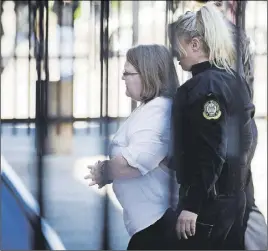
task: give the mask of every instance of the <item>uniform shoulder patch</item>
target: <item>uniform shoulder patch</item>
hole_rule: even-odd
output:
[[[203,115],[205,119],[210,120],[214,119],[215,120],[219,119],[221,115],[221,111],[218,102],[212,99],[207,101],[206,102],[204,105]]]

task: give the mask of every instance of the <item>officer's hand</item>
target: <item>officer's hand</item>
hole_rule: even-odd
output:
[[[177,220],[176,226],[176,230],[178,238],[181,239],[182,236],[184,239],[188,239],[187,235],[188,236],[195,236],[196,224],[197,217],[198,215],[189,211],[183,210],[180,214]]]

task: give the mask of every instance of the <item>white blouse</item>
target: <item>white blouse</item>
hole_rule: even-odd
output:
[[[142,176],[130,179],[118,179],[113,181],[113,189],[117,198],[123,209],[124,222],[127,230],[130,236],[146,228],[154,223],[163,216],[168,207],[175,207],[178,202],[178,192],[179,186],[176,181],[175,177],[175,173],[160,163],[168,154],[170,138],[170,121],[172,100],[164,97],[158,97],[145,104],[143,104],[136,108],[116,133],[110,145],[110,159],[120,154],[126,159],[130,166],[137,168],[141,172]],[[173,203],[170,206],[170,186],[172,183],[174,193],[172,199]]]

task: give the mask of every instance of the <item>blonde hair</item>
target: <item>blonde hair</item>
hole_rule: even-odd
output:
[[[127,51],[126,58],[129,63],[134,67],[140,75],[142,81],[143,87],[141,98],[141,102],[146,102],[158,96],[173,97],[179,84],[178,78],[176,70],[171,53],[169,51],[165,46],[161,45],[154,44],[152,45],[139,45],[132,48]]]
[[[203,49],[209,59],[210,63],[221,69],[225,69],[227,72],[232,73],[231,68],[235,65],[236,59],[236,50],[233,41],[232,33],[231,33],[221,12],[216,7],[213,2],[209,2],[202,7],[195,13],[190,11],[179,17],[177,21],[169,26],[169,34],[172,44],[178,45],[179,53],[186,54],[185,50],[184,50],[179,41],[179,37],[183,37],[186,41],[190,42],[192,38],[197,37],[200,39],[203,45]],[[173,38],[170,36],[173,35]]]

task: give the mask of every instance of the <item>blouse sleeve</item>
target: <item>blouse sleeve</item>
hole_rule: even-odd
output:
[[[128,145],[122,149],[121,153],[123,157],[127,160],[128,164],[133,167],[139,169],[143,176],[158,166],[161,161],[167,156],[168,150],[170,130],[170,107],[166,105],[160,104],[162,105],[151,107],[147,107],[146,111],[140,111],[142,112],[141,116],[137,117],[138,121],[133,121],[130,129]]]

